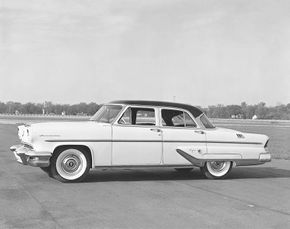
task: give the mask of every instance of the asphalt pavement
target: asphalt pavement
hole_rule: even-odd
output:
[[[92,170],[86,180],[80,183],[64,184],[50,178],[40,169],[18,164],[9,150],[10,146],[18,142],[15,125],[0,125],[0,228],[124,228],[246,228],[290,228],[290,160],[276,160],[260,166],[242,167],[234,168],[228,179],[222,180],[207,180],[202,177],[198,169],[186,174],[179,173],[172,169],[122,169]]]

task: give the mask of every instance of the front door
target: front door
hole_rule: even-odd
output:
[[[157,111],[155,108],[145,107],[128,107],[119,120],[113,125],[112,148],[112,165],[157,165],[161,164],[162,152],[162,134],[160,129],[156,125],[156,115]]]

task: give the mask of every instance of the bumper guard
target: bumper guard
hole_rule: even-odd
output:
[[[15,146],[11,146],[10,149],[14,154],[15,157],[17,161],[18,162],[24,165],[28,165],[36,167],[48,167],[50,164],[50,160],[51,154],[48,152],[37,152],[30,148],[24,145],[13,145]]]

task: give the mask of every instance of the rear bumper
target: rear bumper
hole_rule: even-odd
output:
[[[271,160],[271,154],[269,153],[261,153],[259,157],[259,161],[262,162],[266,163],[264,162],[270,162]]]
[[[48,152],[37,152],[34,150],[26,146],[21,144],[22,145],[15,145],[10,147],[10,149],[14,154],[15,157],[17,161],[18,162],[24,165],[28,165],[36,167],[48,167],[50,164],[50,160],[51,154]]]

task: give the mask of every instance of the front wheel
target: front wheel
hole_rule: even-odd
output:
[[[209,179],[219,179],[224,178],[228,175],[231,170],[232,166],[232,162],[228,161],[207,161],[203,167],[201,167],[201,171],[204,176]]]
[[[77,182],[83,180],[88,173],[89,171],[91,162],[88,154],[85,150],[77,148],[64,148],[66,149],[59,150],[54,153],[51,159],[51,173],[52,177],[62,182]]]

